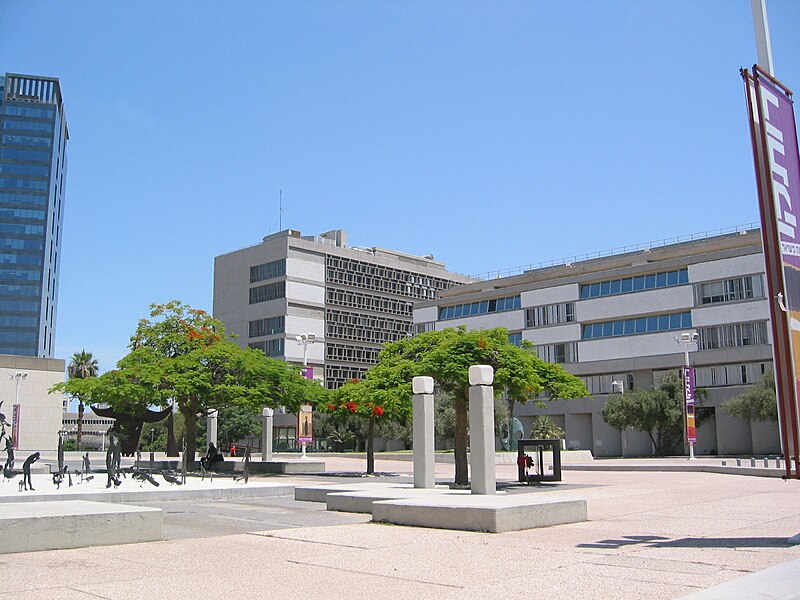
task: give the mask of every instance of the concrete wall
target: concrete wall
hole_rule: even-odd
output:
[[[5,415],[7,423],[12,423],[17,390],[15,372],[27,373],[26,379],[19,381],[19,433],[17,443],[17,458],[24,460],[28,452],[56,450],[58,445],[58,432],[61,428],[61,419],[63,411],[63,396],[59,394],[48,394],[49,388],[65,380],[65,361],[61,359],[50,359],[5,355],[0,355],[0,396],[3,400],[1,412]],[[7,433],[11,435],[11,428],[7,428]]]

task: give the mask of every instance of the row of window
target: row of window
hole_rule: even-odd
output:
[[[50,172],[49,166],[20,164],[16,163],[0,163],[0,173],[24,175],[29,175],[47,177]]]
[[[420,275],[404,270],[381,266],[357,260],[327,255],[326,282],[336,284],[341,284],[426,300],[435,299],[439,290],[447,289],[453,286],[454,282],[439,278]]]
[[[0,192],[0,204],[8,204],[31,205],[45,206],[47,203],[47,196],[45,195],[28,194],[11,192]]]
[[[0,253],[0,264],[27,265],[43,265],[43,258],[41,254],[4,253]]]
[[[445,320],[511,310],[519,309],[521,305],[521,300],[519,295],[500,298],[440,308],[439,313],[439,320]]]
[[[40,286],[36,285],[0,284],[0,296],[21,296],[38,297],[41,290]]]
[[[624,374],[601,375],[582,376],[580,378],[584,383],[590,395],[618,393],[622,391],[630,391],[634,389],[634,381],[632,373],[622,373]]]
[[[16,316],[2,315],[0,318],[0,327],[21,328],[34,328],[38,327],[38,318],[33,316]]]
[[[446,289],[453,286],[454,282],[440,278],[420,274],[400,269],[375,264],[348,258],[327,255],[326,260],[327,267],[396,281],[429,288],[437,290]]]
[[[254,283],[278,277],[284,276],[286,273],[286,260],[284,259],[277,260],[250,267],[250,283]]]
[[[42,277],[42,271],[40,270],[24,269],[0,268],[0,281],[41,281]]]
[[[0,354],[5,354],[23,356],[34,356],[38,355],[36,344],[22,343],[10,343],[5,345],[0,345]]]
[[[25,344],[35,343],[37,339],[37,332],[31,332],[11,331],[5,330],[7,331],[0,331],[0,344],[21,343],[27,343]]]
[[[377,363],[377,357],[380,350],[379,348],[356,346],[345,344],[330,344],[326,343],[326,360],[332,360],[344,362],[353,362],[358,363],[373,364]]]
[[[49,164],[50,160],[50,151],[43,151],[14,148],[4,148],[0,148],[0,159],[11,160],[33,161],[44,162]]]
[[[575,307],[574,303],[558,303],[526,309],[525,315],[527,328],[532,328],[571,322],[575,322]]]
[[[700,305],[731,302],[764,297],[764,288],[762,275],[753,275],[697,284],[695,288],[695,304]]]
[[[40,137],[20,135],[3,134],[0,138],[2,145],[18,145],[22,146],[49,147],[53,146],[51,137]]]
[[[539,358],[547,362],[561,364],[578,362],[578,342],[567,342],[563,343],[542,345],[535,346],[534,350]]]
[[[20,312],[39,313],[39,302],[16,300],[0,300],[0,310],[5,311]]]
[[[723,365],[700,367],[695,367],[695,385],[698,387],[718,387],[736,385],[750,384],[754,382],[764,374],[767,370],[771,370],[771,363],[749,363],[745,364]]]
[[[27,189],[45,191],[49,189],[49,182],[45,180],[33,180],[4,177],[0,177],[0,187],[6,188]]]
[[[326,300],[328,304],[389,314],[411,317],[412,313],[413,305],[410,301],[386,297],[340,288],[335,288],[328,286],[326,292]]]
[[[2,237],[0,240],[0,250],[27,250],[42,251],[44,243],[42,239],[26,238],[12,238]],[[0,209],[0,213],[2,213],[2,209]]]
[[[691,312],[666,314],[589,324],[583,326],[582,339],[584,340],[667,331],[688,328],[692,328]]]
[[[249,289],[249,303],[252,304],[260,303],[285,297],[285,280],[273,283],[254,287]]]
[[[284,339],[281,338],[277,339],[265,340],[247,343],[250,348],[261,350],[265,354],[271,357],[282,356],[284,353]]]
[[[604,281],[590,284],[580,284],[580,299],[586,299],[666,287],[688,283],[688,268],[668,271]]]
[[[44,232],[44,226],[39,225],[12,223],[0,223],[0,233],[5,234],[34,235],[42,235]]]
[[[45,220],[46,215],[45,211],[32,209],[12,208],[8,208],[0,207],[0,219],[11,219],[16,218],[20,219]]]
[[[368,369],[365,367],[357,367],[345,365],[325,365],[325,380],[327,389],[337,389],[345,383],[354,379],[362,380]]]
[[[27,107],[11,105],[7,105],[2,108],[2,113],[6,115],[39,118],[48,118],[52,119],[54,115],[54,110],[49,108]]]
[[[698,350],[705,350],[729,348],[753,345],[763,345],[768,343],[768,321],[756,321],[734,324],[698,328],[699,337],[698,344]]]
[[[34,132],[43,132],[52,133],[53,129],[53,126],[51,122],[45,122],[23,121],[7,119],[2,121],[2,129],[7,130],[29,131]]]
[[[276,317],[272,317],[249,321],[249,338],[258,337],[277,334],[281,334],[285,332],[285,316],[278,316]]]
[[[408,333],[383,329],[374,329],[369,327],[351,326],[332,323],[326,323],[326,336],[329,338],[335,338],[363,342],[381,344],[397,341],[410,335],[410,323]]]

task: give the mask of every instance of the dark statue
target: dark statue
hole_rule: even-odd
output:
[[[121,445],[119,436],[115,431],[110,431],[109,436],[109,444],[106,456],[107,482],[106,488],[110,488],[112,483],[116,489],[120,484],[119,474],[121,457]]]
[[[122,438],[120,451],[123,456],[133,456],[138,448],[144,423],[155,423],[163,420],[171,414],[172,410],[171,406],[160,411],[147,410],[141,413],[132,414],[115,411],[114,409],[91,406],[93,412],[99,416],[116,419],[112,430]]]
[[[13,469],[15,461],[13,441],[11,437],[7,435],[6,440],[6,445],[5,449],[7,453],[7,459],[5,464],[5,468],[9,469]]]
[[[30,486],[30,491],[35,491],[32,485],[31,472],[31,468],[32,464],[40,459],[40,452],[36,452],[27,457],[23,465],[23,480],[22,482],[24,490],[27,491]]]
[[[245,455],[243,461],[244,462],[242,474],[239,476],[234,476],[233,480],[236,482],[243,480],[245,484],[248,482],[250,474],[250,469],[251,455],[249,447],[245,450]]]

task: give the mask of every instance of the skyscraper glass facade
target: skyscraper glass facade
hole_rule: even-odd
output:
[[[8,354],[51,357],[53,353],[62,230],[64,186],[66,175],[66,145],[69,138],[59,82],[54,78],[6,73],[0,76],[0,354]]]

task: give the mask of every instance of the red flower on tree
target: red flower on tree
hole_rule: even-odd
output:
[[[335,411],[337,407],[336,406],[335,404],[327,404],[326,406],[329,411]]]
[[[382,416],[385,412],[383,407],[379,406],[374,406],[376,407],[373,407],[372,411],[375,416]]]
[[[343,405],[352,413],[355,413],[357,409],[358,405],[354,402],[348,402]]]

